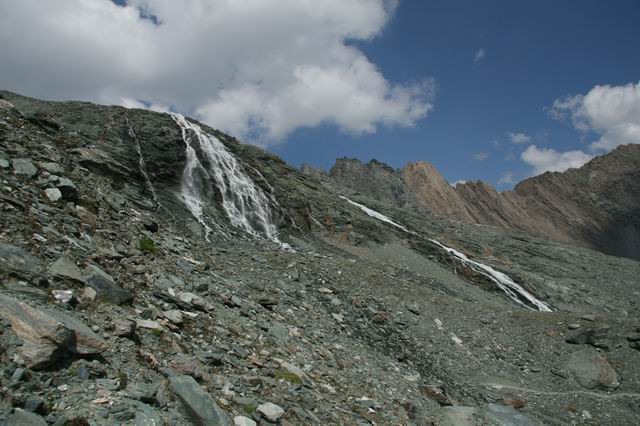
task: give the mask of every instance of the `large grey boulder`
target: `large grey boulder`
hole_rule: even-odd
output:
[[[119,305],[131,301],[133,298],[133,294],[129,291],[117,285],[112,277],[96,265],[91,265],[85,269],[83,278],[86,284],[95,290],[98,294],[98,296],[107,300],[112,303]]]
[[[69,353],[86,354],[100,353],[108,348],[108,344],[81,321],[60,312],[36,308],[21,302],[16,299],[0,294],[0,316],[10,322],[13,330],[23,341],[21,349],[21,354],[27,366],[33,369],[41,369],[53,364]]]
[[[573,375],[576,381],[584,387],[590,389],[613,390],[619,387],[619,383],[617,373],[609,363],[596,349],[590,348],[585,348],[571,354],[567,362],[566,367]]]
[[[220,408],[209,394],[190,376],[183,375],[169,378],[170,388],[176,397],[180,402],[187,416],[193,424],[205,426],[224,426],[232,424],[227,414]]]

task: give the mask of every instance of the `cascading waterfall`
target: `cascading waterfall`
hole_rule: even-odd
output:
[[[518,304],[526,308],[532,309],[531,306],[542,312],[552,312],[552,310],[548,305],[537,298],[514,281],[507,275],[479,262],[474,261],[470,259],[462,253],[454,249],[445,246],[436,240],[430,239],[429,241],[446,251],[460,262],[486,277],[496,284],[507,296]],[[359,208],[368,215],[402,230],[407,233],[416,235],[416,233],[386,216],[376,211],[342,196],[338,196],[351,204]],[[524,303],[524,300],[530,304]]]
[[[263,236],[278,243],[277,228],[274,224],[269,197],[243,172],[243,168],[234,155],[229,152],[221,141],[214,136],[203,131],[200,126],[187,120],[184,116],[173,113],[171,115],[181,129],[183,139],[186,145],[187,163],[183,173],[181,193],[182,199],[193,215],[200,223],[204,225],[208,235],[211,229],[204,221],[202,191],[197,187],[196,174],[201,173],[209,184],[214,184],[222,196],[222,206],[232,225],[254,236]],[[196,147],[203,153],[208,167],[205,167],[198,157]]]

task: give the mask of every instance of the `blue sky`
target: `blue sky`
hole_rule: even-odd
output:
[[[640,81],[640,2],[634,0],[580,1],[537,0],[532,2],[443,0],[435,1],[408,0],[402,2],[380,37],[357,45],[390,81],[404,81],[429,76],[435,78],[437,89],[434,111],[412,128],[380,129],[377,134],[354,137],[331,126],[296,131],[286,143],[270,148],[287,161],[297,165],[305,162],[328,169],[339,156],[355,157],[365,161],[374,158],[399,168],[408,162],[426,160],[434,164],[449,181],[482,179],[495,185],[507,173],[511,172],[517,181],[531,175],[531,168],[519,158],[527,145],[511,144],[507,132],[524,133],[538,146],[563,151],[581,149],[596,136],[586,134],[586,139],[569,124],[551,119],[545,110],[558,98],[567,95],[584,94],[597,85],[622,85]],[[486,55],[475,63],[475,54],[483,48]],[[473,157],[480,153],[489,154],[482,162]],[[497,185],[502,189],[510,187],[508,182]]]
[[[328,169],[338,157],[374,158],[399,168],[409,162],[425,160],[434,164],[450,182],[483,179],[505,190],[528,176],[580,166],[595,155],[605,153],[623,143],[640,143],[640,1],[636,0],[464,0],[66,0],[62,2],[22,0],[0,2],[0,87],[43,99],[78,100],[184,113],[238,137],[241,141],[262,145],[294,165],[310,164]]]

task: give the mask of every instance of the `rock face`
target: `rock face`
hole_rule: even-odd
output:
[[[622,145],[606,155],[597,157],[579,169],[571,169],[562,173],[548,172],[520,183],[511,191],[499,193],[491,186],[481,181],[459,184],[453,189],[433,166],[425,162],[411,163],[399,171],[373,160],[366,165],[354,159],[339,159],[328,174],[331,183],[341,191],[361,193],[379,201],[402,207],[430,210],[439,215],[467,222],[516,229],[597,250],[608,254],[640,259],[640,145]]]

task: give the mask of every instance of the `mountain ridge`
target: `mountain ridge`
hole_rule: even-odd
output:
[[[540,235],[594,249],[613,255],[640,259],[640,153],[640,145],[620,145],[609,153],[596,157],[581,167],[563,172],[547,172],[521,181],[511,190],[500,192],[484,181],[472,181],[450,186],[433,165],[423,161],[411,163],[398,170],[377,161],[363,163],[356,159],[340,158],[325,176],[339,189],[362,193],[381,201],[390,202],[399,207],[410,207],[467,222],[517,229],[536,235]],[[316,176],[322,175],[322,171],[316,171]]]

